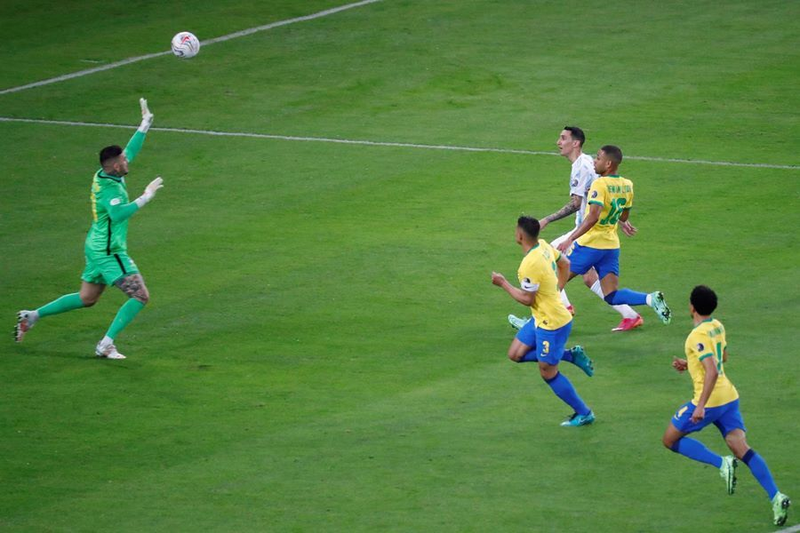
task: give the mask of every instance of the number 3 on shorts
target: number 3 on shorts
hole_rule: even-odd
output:
[[[542,342],[542,354],[548,354],[550,345],[549,341],[545,341],[547,340],[543,341]]]

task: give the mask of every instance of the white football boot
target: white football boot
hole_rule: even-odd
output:
[[[104,345],[102,341],[97,344],[95,352],[97,356],[101,358],[114,359],[126,359],[126,356],[118,352],[114,344],[110,342],[105,343]]]
[[[36,311],[22,310],[17,313],[17,322],[14,329],[15,335],[14,333],[15,342],[22,342],[24,336],[35,324],[38,318]]]

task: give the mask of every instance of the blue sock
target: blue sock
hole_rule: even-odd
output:
[[[559,372],[555,377],[550,380],[545,379],[545,381],[559,398],[573,408],[574,411],[580,415],[588,415],[591,411],[582,400],[568,378]]]
[[[704,444],[691,438],[683,437],[672,446],[671,450],[693,460],[709,464],[718,468],[722,467],[722,458],[708,449]]]
[[[562,355],[561,361],[572,363],[574,364],[574,360],[573,358],[572,351],[568,349],[565,349]]]
[[[778,490],[770,471],[766,463],[760,455],[751,448],[743,457],[742,460],[748,467],[752,473],[767,493],[770,499],[773,499]]]
[[[647,293],[638,292],[625,288],[623,288],[608,294],[604,298],[605,301],[611,305],[620,305],[625,304],[633,306],[638,305],[646,305]]]

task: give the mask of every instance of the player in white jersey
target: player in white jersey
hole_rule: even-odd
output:
[[[597,175],[594,169],[593,158],[581,151],[585,140],[585,134],[580,128],[573,126],[565,126],[559,136],[557,143],[560,154],[571,162],[570,189],[570,200],[564,207],[540,220],[540,228],[544,229],[549,223],[566,217],[575,212],[575,227],[551,242],[551,246],[557,246],[567,238],[582,222],[586,210],[588,192]],[[642,325],[643,321],[642,317],[628,305],[617,305],[612,307],[622,316],[621,323],[611,331],[626,331],[634,329]],[[591,269],[583,276],[584,282],[599,298],[604,298],[596,270]],[[528,319],[519,318],[514,315],[509,315],[508,320],[514,328],[520,329]],[[627,222],[620,222],[620,227],[626,235],[633,236],[637,230]],[[561,291],[561,298],[567,308],[574,314],[574,310],[568,299],[565,291]]]

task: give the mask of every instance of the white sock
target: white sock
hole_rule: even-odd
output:
[[[100,341],[99,345],[102,346],[106,346],[109,344],[113,344],[113,339],[112,339],[106,335],[106,336],[102,337],[104,338]]]
[[[652,307],[652,294],[648,293],[646,297],[646,304],[651,307]]]
[[[612,305],[612,308],[620,314],[624,318],[629,319],[633,319],[639,316],[637,312],[627,304],[620,305]],[[591,287],[592,292],[596,294],[602,299],[604,300],[604,295],[602,291],[600,282],[598,279]]]
[[[604,299],[604,294],[603,294],[600,282],[598,280],[594,282],[594,283],[590,288],[590,290],[600,297],[602,299]]]
[[[566,294],[566,290],[562,290],[561,292],[560,290],[560,296],[563,303],[565,307],[570,307],[570,302]]]
[[[40,318],[38,311],[34,310],[28,314],[28,322],[30,327],[34,327],[33,326]]]

